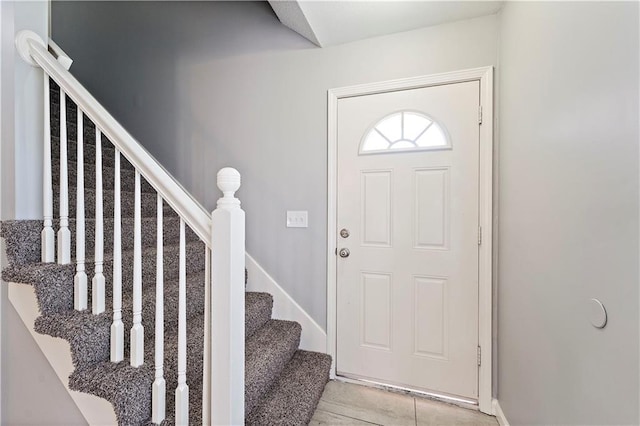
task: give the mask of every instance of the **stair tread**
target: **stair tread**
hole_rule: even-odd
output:
[[[37,322],[37,331],[44,332],[43,323],[56,324],[57,331],[50,330],[45,333],[67,339],[73,347],[82,345],[87,349],[81,354],[73,350],[75,367],[79,367],[77,360],[78,356],[85,357],[91,353],[102,353],[102,359],[94,359],[95,365],[84,363],[74,373],[70,379],[72,389],[89,392],[108,399],[115,405],[123,423],[139,419],[136,413],[129,413],[125,396],[107,396],[111,392],[116,392],[113,386],[103,383],[123,380],[136,382],[135,391],[136,398],[146,398],[145,387],[152,382],[151,367],[153,315],[145,303],[144,314],[147,355],[147,363],[139,369],[131,369],[126,362],[115,364],[108,361],[111,314],[110,310],[100,315],[94,316],[87,312],[68,311],[64,313],[42,316]],[[275,387],[283,387],[287,382],[284,377],[295,363],[295,356],[300,337],[300,325],[293,322],[277,320],[269,320],[257,329],[252,335],[248,335],[246,342],[246,392],[247,413],[251,413],[251,419],[263,419],[280,411],[277,401],[269,402]],[[68,280],[74,275],[74,265],[58,265],[54,263],[15,266],[31,273],[33,278],[61,274]],[[165,374],[168,382],[173,383],[177,373],[170,364],[175,363],[177,341],[175,328],[165,327]],[[252,309],[261,309],[271,313],[272,296],[266,293],[251,293],[246,294],[247,327],[250,321]],[[197,379],[201,373],[200,351],[189,351],[188,379],[190,387],[194,386],[192,396],[196,397],[195,387],[200,386]],[[187,279],[196,288],[203,288],[204,276],[201,272],[189,275]],[[307,407],[315,407],[315,397],[304,396],[297,399],[297,403]],[[188,334],[202,335],[201,325],[188,327]],[[146,285],[143,296],[147,300],[154,297],[153,289]],[[132,394],[135,390],[128,385],[118,389],[118,393]],[[170,295],[165,295],[165,306],[177,304]],[[96,382],[85,382],[87,377],[100,377]],[[166,285],[172,290],[178,286],[174,283]],[[199,314],[195,313],[188,319],[199,318]],[[174,403],[168,398],[168,409]],[[267,314],[263,312],[257,317],[264,318]],[[123,301],[126,307],[129,303],[124,296]],[[293,418],[301,418],[297,413]],[[136,371],[140,374],[133,376]]]
[[[273,386],[266,394],[259,404],[247,417],[245,421],[245,425],[275,425],[292,426],[307,425],[310,421],[321,397],[325,386],[329,379],[329,373],[331,365],[331,356],[321,353],[298,350],[286,366]]]
[[[33,284],[40,303],[41,314],[48,314],[70,310],[73,306],[73,281],[75,273],[75,264],[61,265],[54,263],[34,263],[23,265],[10,265],[2,271],[2,277],[7,282]],[[201,241],[186,242],[186,258],[187,276],[193,273],[204,270],[204,245]],[[176,278],[178,273],[178,262],[179,244],[165,244],[164,249],[164,274],[165,280]],[[143,287],[155,284],[155,247],[145,247],[142,252],[143,262]],[[133,249],[122,252],[123,266],[123,294],[130,292],[132,287],[132,266],[129,259],[133,257]],[[111,280],[113,269],[111,256],[104,255],[104,273],[106,284],[106,293],[108,302],[112,289]],[[88,280],[90,285],[92,274],[92,258],[86,258]]]
[[[153,368],[148,363],[138,367],[133,367],[132,367],[127,360],[117,363],[105,361],[84,369],[77,369],[69,376],[69,389],[89,393],[110,401],[113,405],[119,424],[129,425],[138,424],[147,419],[151,410],[151,388],[154,378]],[[131,403],[131,397],[135,398],[136,403]]]
[[[90,308],[84,311],[71,310],[41,316],[36,319],[35,330],[40,333],[68,340],[71,347],[74,366],[93,364],[109,360],[110,351],[109,340],[112,318],[111,301],[107,300],[105,313],[93,315]],[[199,328],[198,318],[202,316],[204,311],[204,280],[205,276],[204,272],[188,275],[186,280],[187,294],[187,308],[188,334]],[[178,304],[178,280],[165,283],[164,295],[165,341],[165,350],[167,354],[176,348]],[[145,332],[145,351],[150,351],[145,359],[152,361],[155,329],[155,286],[145,286],[143,290],[143,310],[142,319]],[[122,308],[124,330],[130,330],[132,323],[132,294],[123,295]],[[247,292],[245,296],[245,313],[254,310],[256,306],[261,309],[260,305],[266,293]],[[125,337],[125,357],[128,357],[128,333]],[[252,320],[247,318],[246,323],[250,324]]]

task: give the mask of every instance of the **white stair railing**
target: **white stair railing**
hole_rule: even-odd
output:
[[[60,227],[57,234],[58,242],[58,251],[57,255],[58,263],[64,265],[70,263],[70,244],[71,236],[69,228],[68,185],[67,136],[66,103],[66,95],[63,89],[60,87],[60,98],[59,102],[60,108],[59,118],[60,122],[60,163],[59,188],[60,186],[59,200]]]
[[[104,244],[102,134],[112,143],[115,151],[113,253],[113,317],[111,328],[111,362],[123,362],[125,341],[122,317],[122,228],[120,159],[122,154],[133,166],[135,171],[133,249],[133,325],[130,332],[130,364],[136,368],[144,365],[144,330],[142,324],[142,293],[143,287],[142,264],[141,182],[142,176],[157,192],[157,215],[154,352],[155,379],[152,385],[152,421],[160,424],[166,417],[166,383],[164,379],[164,339],[163,202],[167,203],[180,216],[178,306],[178,384],[175,390],[175,421],[177,425],[187,425],[189,421],[189,388],[187,380],[186,255],[186,225],[205,243],[205,335],[203,359],[203,424],[244,424],[244,301],[245,217],[235,193],[240,188],[240,174],[233,168],[223,168],[218,174],[217,183],[224,196],[218,200],[216,211],[209,213],[184,190],[164,169],[86,90],[67,70],[73,61],[52,41],[49,46],[54,55],[50,53],[42,40],[34,32],[22,31],[15,36],[18,50],[23,60],[44,70],[45,130],[44,139],[42,261],[66,264],[71,262],[69,214],[66,101],[67,95],[78,107],[77,127],[76,238],[74,289],[74,309],[87,310],[88,295],[85,259],[84,115],[96,125],[96,158],[94,274],[92,281],[92,314],[99,314],[105,310]],[[55,234],[53,228],[53,206],[49,92],[49,78],[60,86],[60,191],[57,260],[55,254]]]
[[[88,297],[87,291],[88,279],[85,268],[85,213],[84,196],[77,196],[76,205],[76,273],[74,277],[74,309],[81,311],[87,309]],[[77,181],[76,186],[78,194],[84,194],[84,177],[83,128],[83,112],[78,108],[77,115]]]
[[[142,325],[142,257],[141,212],[140,173],[136,169],[135,174],[134,229],[133,271],[133,324],[130,335],[131,348],[130,351],[130,364],[134,367],[138,367],[142,365],[144,361],[144,329]]]
[[[156,280],[156,299],[155,322],[155,378],[152,389],[152,422],[158,424],[162,422],[165,418],[166,399],[166,386],[163,369],[164,359],[164,302],[163,298],[164,290],[163,253],[163,202],[162,198],[159,194],[157,197],[157,231]]]
[[[48,78],[44,78],[44,127],[43,168],[43,217],[44,221],[41,236],[41,240],[42,254],[41,258],[42,262],[55,262],[55,233],[53,229],[53,199],[52,176],[51,145],[50,110],[50,87]]]
[[[211,311],[213,316],[211,326],[211,340],[215,348],[211,354],[211,419],[213,424],[231,424],[236,425],[244,423],[244,378],[245,347],[244,322],[245,306],[244,302],[245,292],[244,286],[245,216],[235,195],[241,184],[240,174],[233,168],[224,168],[217,173],[217,184],[224,196],[217,201],[217,207],[212,214],[212,258]],[[215,393],[220,388],[228,390],[221,393]],[[226,320],[217,321],[221,318]]]
[[[121,197],[120,188],[121,184],[120,179],[120,152],[115,148],[114,165],[114,226],[113,249],[113,297],[113,321],[111,327],[111,362],[121,362],[124,357],[124,325],[122,321],[122,280],[121,227]]]
[[[104,250],[103,211],[102,156],[102,151],[101,134],[100,130],[96,126],[96,145],[95,166],[96,170],[95,183],[95,230],[94,261],[95,268],[92,283],[92,311],[95,316],[105,311],[105,278],[103,274]],[[83,198],[84,194],[77,190],[77,199]],[[78,133],[83,132],[83,129],[79,128]]]
[[[189,389],[186,379],[187,358],[186,311],[186,254],[185,231],[185,223],[181,218],[180,223],[179,246],[179,290],[178,313],[178,385],[175,392],[175,398],[176,416],[175,420],[176,424],[180,426],[188,424],[189,406]]]

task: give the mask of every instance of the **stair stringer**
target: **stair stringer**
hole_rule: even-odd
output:
[[[74,369],[72,362],[70,346],[66,340],[37,333],[34,329],[34,322],[40,315],[35,291],[32,285],[8,282],[8,297],[23,322],[65,388],[89,425],[114,425],[118,423],[111,403],[106,400],[90,394],[69,390],[68,379]]]

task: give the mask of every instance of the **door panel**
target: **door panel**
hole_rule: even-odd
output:
[[[337,234],[338,248],[349,248],[350,256],[337,259],[337,373],[425,391],[432,391],[476,399],[478,394],[478,371],[476,353],[478,342],[478,225],[479,81],[461,83],[340,99],[338,103],[338,190],[337,207],[338,229],[347,228],[351,233],[346,239]]]
[[[433,169],[417,169],[414,176],[415,186],[415,197],[413,201],[415,206],[413,226],[414,244],[414,249],[448,249],[449,202],[449,168],[435,168]]]

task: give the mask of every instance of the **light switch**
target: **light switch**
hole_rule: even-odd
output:
[[[308,228],[308,211],[287,211],[286,226],[290,228]]]

